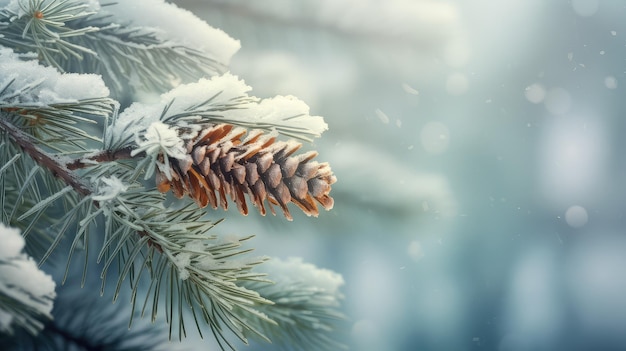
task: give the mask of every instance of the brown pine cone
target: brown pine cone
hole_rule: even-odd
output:
[[[271,212],[275,214],[272,204],[280,206],[286,218],[292,220],[287,205],[290,201],[302,209],[305,214],[315,216],[319,214],[315,199],[328,211],[333,207],[333,200],[329,195],[331,184],[335,183],[336,179],[327,163],[320,163],[311,160],[318,154],[314,151],[292,156],[294,152],[300,148],[301,144],[294,141],[276,141],[275,137],[256,130],[251,131],[244,140],[240,139],[247,133],[247,129],[227,124],[217,124],[205,129],[196,137],[186,143],[189,156],[185,161],[173,158],[168,160],[172,166],[170,180],[163,172],[157,172],[157,188],[162,192],[172,191],[176,197],[182,198],[186,193],[202,208],[210,204],[214,209],[221,205],[224,209],[228,208],[227,196],[231,197],[242,214],[247,215],[248,210],[245,193],[263,216],[267,213],[264,204],[267,199]]]

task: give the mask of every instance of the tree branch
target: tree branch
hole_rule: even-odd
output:
[[[124,159],[130,159],[134,157],[130,155],[134,148],[126,147],[118,150],[104,150],[86,157],[77,159],[65,164],[65,166],[70,170],[82,169],[90,166],[94,164],[94,163],[111,162]],[[142,157],[146,155],[143,152],[136,155]]]
[[[57,157],[55,155],[51,155],[35,145],[31,140],[30,136],[17,128],[4,118],[0,118],[0,128],[7,132],[16,143],[30,156],[37,162],[52,172],[52,174],[60,178],[67,184],[71,186],[79,193],[84,196],[92,194],[92,190],[90,186],[81,181],[81,179]]]

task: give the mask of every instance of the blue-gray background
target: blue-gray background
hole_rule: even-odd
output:
[[[258,97],[292,93],[306,101],[314,114],[324,116],[331,129],[313,146],[320,151],[319,160],[329,160],[338,178],[333,190],[336,208],[316,219],[299,215],[289,224],[284,219],[230,216],[219,230],[256,233],[257,253],[280,257],[301,256],[307,261],[344,275],[344,308],[350,319],[345,338],[354,351],[434,350],[626,350],[626,260],[624,163],[622,135],[626,122],[623,115],[626,60],[626,1],[597,0],[339,1],[262,2],[178,0],[180,4],[241,41],[243,47],[232,62],[231,71],[246,80]]]

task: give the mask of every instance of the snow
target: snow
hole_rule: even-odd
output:
[[[110,94],[100,76],[92,74],[63,74],[51,67],[40,66],[36,61],[22,61],[11,49],[1,48],[0,53],[0,87],[10,86],[5,90],[0,99],[5,104],[31,104],[44,106],[59,103],[75,102],[79,100],[106,97]],[[35,87],[27,91],[20,91],[25,87],[34,85]]]
[[[163,0],[140,0],[112,2],[108,1],[86,0],[75,0],[76,3],[86,5],[85,10],[98,12],[100,16],[112,15],[115,22],[127,26],[145,28],[155,31],[159,40],[167,41],[178,45],[182,45],[208,53],[218,62],[227,66],[231,58],[240,49],[240,43],[221,30],[212,27],[188,11],[180,8],[173,4],[167,3]],[[26,15],[30,0],[5,0],[0,2],[0,6],[14,13],[19,17]]]
[[[147,154],[159,153],[158,152],[162,151],[168,156],[180,159],[184,159],[187,157],[186,150],[183,145],[183,140],[178,137],[178,132],[173,128],[161,122],[152,122],[143,136],[143,140],[136,140],[139,148],[133,151],[133,155],[145,150]]]
[[[0,238],[2,238],[2,245],[0,245],[0,259],[11,257],[15,257],[19,255],[23,248],[25,244],[24,240],[20,234],[19,230],[17,229],[6,227],[4,224],[0,223]]]
[[[39,314],[50,317],[55,295],[55,284],[51,277],[40,270],[34,260],[21,252],[25,243],[18,229],[10,228],[0,223],[0,257],[0,294],[10,298],[12,302],[0,301],[0,331],[10,331],[13,316],[3,308],[4,303],[13,304],[17,302],[35,310]]]
[[[189,278],[190,274],[187,268],[191,263],[191,253],[187,252],[182,252],[175,255],[173,261],[174,265],[177,267],[180,279],[185,280]]]
[[[616,89],[618,85],[617,79],[613,76],[606,76],[604,80],[604,85],[609,89]]]
[[[407,93],[413,95],[419,95],[419,91],[408,84],[407,83],[403,83],[402,86],[403,90]]]
[[[227,66],[231,58],[240,49],[240,43],[221,30],[212,27],[188,11],[180,8],[173,4],[167,3],[163,0],[134,0],[132,1],[119,1],[109,6],[102,7],[102,14],[111,13],[120,24],[156,29],[158,39],[175,43],[209,53],[215,60]]]
[[[256,119],[260,123],[268,123],[279,126],[288,127],[296,129],[302,129],[303,133],[312,135],[318,137],[329,128],[322,117],[309,115],[309,108],[305,103],[293,96],[277,96],[273,98],[261,100],[258,104],[252,106],[247,110],[234,110],[226,116],[227,118],[244,121],[248,120],[253,121]]]
[[[264,263],[262,267],[269,275],[270,279],[278,283],[287,283],[285,284],[300,282],[323,290],[329,294],[339,296],[339,289],[344,283],[343,277],[339,274],[330,270],[318,268],[312,264],[303,262],[301,257],[291,257],[285,260],[274,258]]]
[[[144,133],[136,136],[135,141],[138,147],[131,152],[131,157],[143,152],[154,160],[150,167],[146,172],[146,179],[152,176],[153,168],[155,164],[166,176],[170,181],[172,177],[169,158],[170,157],[182,160],[189,159],[191,156],[187,154],[183,140],[180,138],[176,129],[158,121],[150,124]],[[163,158],[163,162],[157,160],[158,154],[162,154],[168,156]]]
[[[525,96],[528,101],[534,104],[538,104],[544,101],[546,94],[546,90],[543,85],[539,83],[535,83],[528,86],[525,90]]]
[[[155,103],[136,102],[122,112],[111,129],[112,137],[121,139],[136,138],[141,151],[147,150],[151,154],[161,148],[172,157],[183,159],[182,139],[193,136],[174,135],[174,127],[168,127],[160,121],[162,113],[167,106],[165,118],[179,114],[189,114],[191,107],[200,112],[215,108],[211,113],[215,123],[229,123],[250,128],[274,128],[279,132],[304,139],[320,136],[328,127],[322,117],[309,115],[309,107],[302,101],[292,96],[277,96],[273,98],[261,100],[247,93],[252,89],[236,76],[227,73],[210,79],[202,78],[197,82],[181,85],[162,95],[159,102]],[[193,127],[194,119],[175,122],[178,127]],[[136,137],[149,128],[153,131],[140,138]],[[203,105],[210,98],[211,103]]]
[[[380,121],[385,124],[388,124],[390,119],[389,118],[382,110],[378,109],[376,109],[375,112]]]
[[[104,177],[100,178],[100,182],[104,183],[97,188],[97,195],[93,196],[92,199],[100,202],[113,200],[119,195],[127,190],[128,186],[115,176],[110,177]]]
[[[565,220],[569,226],[575,228],[579,228],[585,225],[588,221],[588,214],[587,210],[583,207],[578,205],[575,205],[568,208],[565,213]]]

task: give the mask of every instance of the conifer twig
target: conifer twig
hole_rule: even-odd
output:
[[[36,161],[50,171],[54,175],[61,179],[79,193],[84,196],[88,196],[92,193],[92,189],[87,185],[78,177],[62,162],[56,157],[46,152],[31,142],[31,138],[25,133],[14,126],[8,121],[6,119],[0,118],[0,128],[6,131],[17,144],[30,156]]]
[[[78,158],[71,161],[65,164],[65,165],[69,170],[73,170],[86,168],[96,163],[111,162],[119,160],[128,159],[135,157],[142,157],[146,155],[144,153],[140,153],[136,155],[132,156],[130,155],[134,148],[127,147],[117,150],[103,150],[91,155],[82,158]]]

